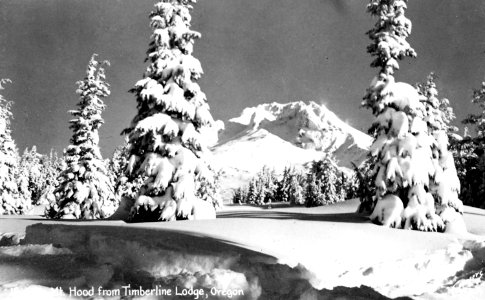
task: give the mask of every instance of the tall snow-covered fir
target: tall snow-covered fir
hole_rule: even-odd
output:
[[[2,95],[0,95],[0,214],[24,214],[31,208],[31,201],[28,197],[28,193],[24,193],[19,190],[18,169],[18,159],[19,157],[17,148],[11,136],[10,119],[12,115],[10,108],[12,103],[4,99]],[[10,79],[0,79],[0,91],[4,89],[3,84],[10,83]]]
[[[377,202],[371,215],[373,221],[387,226],[409,228],[428,231],[443,230],[447,222],[453,221],[460,216],[454,212],[461,212],[462,204],[458,198],[459,184],[452,156],[448,150],[448,137],[442,127],[442,116],[436,112],[436,88],[429,87],[427,95],[422,95],[409,84],[395,81],[394,74],[399,68],[398,61],[406,57],[415,57],[416,53],[406,40],[411,33],[412,25],[410,20],[406,18],[407,0],[371,0],[367,7],[368,13],[378,18],[374,28],[367,33],[372,42],[367,51],[374,57],[371,66],[379,69],[379,73],[372,82],[364,98],[363,106],[371,109],[375,117],[376,138],[371,148],[371,155],[377,158],[374,167],[376,194],[374,198]]]
[[[106,165],[102,158],[99,147],[99,136],[98,131],[103,122],[101,114],[105,107],[102,99],[110,95],[109,86],[105,80],[105,72],[104,67],[108,62],[98,62],[94,54],[88,65],[85,78],[77,82],[78,88],[76,92],[80,97],[80,101],[77,105],[79,109],[68,111],[75,118],[70,121],[70,127],[73,131],[71,143],[65,151],[64,158],[67,165],[66,169],[60,173],[59,185],[55,190],[56,202],[51,204],[46,210],[46,215],[52,218],[75,219],[94,219],[110,217],[117,207],[112,185],[107,173]]]
[[[214,121],[210,113],[206,97],[196,82],[203,73],[200,62],[192,56],[194,40],[201,36],[198,32],[190,30],[191,22],[190,10],[195,0],[164,0],[155,4],[155,8],[150,15],[153,32],[147,53],[148,66],[143,79],[137,82],[132,90],[136,97],[138,111],[131,124],[123,133],[128,137],[128,150],[130,156],[126,172],[130,180],[143,180],[143,184],[134,199],[130,214],[130,219],[134,221],[215,218],[215,210],[210,196],[207,202],[196,196],[195,176],[199,176],[211,180],[212,174],[204,158],[206,143],[199,131],[204,127],[213,125]]]

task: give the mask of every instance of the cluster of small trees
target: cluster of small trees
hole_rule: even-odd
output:
[[[275,171],[265,167],[251,180],[247,186],[236,189],[233,198],[233,203],[245,203],[258,205],[269,204],[273,202],[286,202],[297,205],[305,205],[308,207],[319,206],[333,203],[356,197],[358,192],[356,177],[347,175],[338,168],[335,160],[330,154],[321,160],[312,162],[310,166],[304,171],[300,171],[293,167],[286,167],[281,175],[278,176]]]
[[[52,187],[58,184],[58,176],[65,166],[63,157],[58,155],[54,150],[51,150],[49,155],[41,154],[37,152],[36,146],[32,146],[30,150],[26,148],[22,156],[20,157],[18,167],[18,175],[19,188],[26,199],[31,199],[33,205],[46,204],[52,201]]]

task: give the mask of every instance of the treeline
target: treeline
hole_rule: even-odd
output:
[[[358,196],[358,178],[354,175],[349,175],[338,168],[335,158],[330,155],[326,155],[322,160],[312,162],[309,167],[303,170],[299,170],[293,167],[286,167],[280,176],[272,169],[265,167],[253,178],[249,182],[246,186],[236,189],[233,198],[233,203],[240,204],[244,203],[258,205],[270,204],[273,202],[285,202],[296,205],[303,205],[308,207],[319,206],[338,202]]]

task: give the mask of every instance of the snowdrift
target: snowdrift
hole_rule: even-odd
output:
[[[399,297],[430,299],[453,299],[464,297],[475,300],[485,295],[485,286],[483,278],[485,253],[485,211],[467,208],[465,217],[470,234],[465,236],[387,229],[371,224],[366,217],[354,214],[358,201],[349,201],[335,205],[308,209],[299,207],[265,209],[246,206],[229,206],[214,220],[167,223],[145,223],[129,224],[119,221],[100,221],[84,222],[52,221],[26,217],[1,217],[0,232],[17,232],[0,238],[0,294],[1,299],[20,299],[31,292],[45,299],[68,297],[73,290],[118,291],[129,285],[133,291],[172,290],[172,296],[148,297],[142,299],[188,299],[186,295],[175,295],[175,292],[201,290],[211,299],[339,299],[383,299]],[[19,242],[18,236],[25,232],[25,237]]]

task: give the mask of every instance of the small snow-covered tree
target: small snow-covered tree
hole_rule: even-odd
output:
[[[214,204],[196,197],[195,177],[199,176],[211,181],[213,175],[207,166],[204,153],[207,147],[201,129],[214,124],[206,98],[196,81],[202,76],[203,72],[200,62],[192,56],[194,40],[201,36],[198,32],[190,30],[191,20],[190,12],[192,0],[164,0],[155,4],[155,8],[150,15],[153,32],[147,55],[148,67],[142,80],[138,81],[132,91],[136,95],[137,113],[129,127],[122,132],[128,136],[130,156],[126,172],[130,180],[141,175],[147,177],[135,198],[130,214],[133,221],[161,220],[171,220],[193,218],[215,218]]]
[[[291,194],[290,193],[291,170],[292,169],[288,166],[284,168],[281,180],[278,181],[277,184],[276,188],[275,197],[277,201],[288,202],[290,199]]]
[[[370,66],[379,68],[379,74],[372,82],[364,98],[363,106],[371,109],[375,117],[374,128],[376,138],[370,150],[372,156],[377,157],[374,167],[376,194],[373,198],[378,201],[371,216],[374,222],[385,225],[430,231],[443,229],[444,225],[442,220],[437,214],[449,208],[461,212],[461,202],[456,195],[460,185],[455,176],[445,176],[454,172],[453,158],[447,150],[448,142],[447,135],[441,130],[430,132],[430,128],[435,126],[426,121],[431,117],[426,110],[425,102],[429,100],[407,83],[395,82],[394,73],[399,67],[398,61],[406,57],[413,57],[417,54],[405,39],[411,34],[411,21],[404,16],[407,6],[407,0],[371,0],[367,7],[369,13],[378,18],[374,28],[367,33],[372,42],[367,51],[375,58]],[[437,212],[435,205],[442,207]],[[397,205],[396,199],[399,199],[401,204]]]
[[[0,214],[25,214],[31,207],[31,201],[27,192],[21,188],[19,192],[18,179],[19,172],[18,167],[18,159],[19,157],[17,148],[11,136],[10,120],[12,117],[11,108],[12,102],[5,100],[1,94],[0,97]],[[0,79],[0,91],[4,89],[4,84],[12,82],[8,79]]]
[[[307,176],[306,183],[305,200],[307,208],[308,207],[320,206],[323,205],[324,201],[323,194],[322,196],[321,189],[321,182],[318,180],[313,172],[309,172]]]
[[[425,108],[426,112],[425,119],[433,131],[444,130],[450,140],[458,130],[458,128],[450,123],[457,118],[456,117],[453,109],[451,106],[450,101],[446,98],[438,99],[438,92],[436,84],[437,75],[432,71],[427,77],[425,83],[420,83],[416,84],[419,93],[426,97]]]
[[[92,55],[88,65],[85,78],[77,82],[78,88],[76,92],[80,97],[78,109],[68,112],[75,118],[70,121],[70,127],[73,131],[71,143],[64,152],[64,158],[68,167],[60,174],[59,185],[54,192],[56,196],[56,202],[51,204],[46,210],[46,215],[51,218],[76,219],[95,219],[108,217],[115,212],[117,205],[114,195],[112,185],[107,173],[106,166],[99,149],[99,137],[98,130],[104,122],[101,115],[105,107],[102,99],[110,94],[109,87],[105,80],[105,65],[109,65],[107,61],[101,63],[96,60],[96,55]]]
[[[44,161],[48,158],[43,155],[39,154],[35,145],[30,149],[26,148],[23,154],[20,158],[19,165],[19,187],[23,190],[27,187],[27,191],[23,192],[29,194],[33,204],[38,204],[38,201],[41,196],[42,192],[46,186],[46,177],[48,173],[44,169]]]
[[[337,162],[332,154],[327,154],[323,159],[318,161],[314,161],[311,166],[310,171],[315,177],[315,179],[319,184],[320,191],[322,199],[321,204],[329,204],[345,200],[346,192],[346,186],[345,175],[338,169]]]
[[[462,123],[471,125],[475,127],[476,135],[477,140],[480,142],[482,148],[485,148],[485,141],[484,143],[485,137],[485,80],[479,89],[473,90],[473,95],[472,102],[478,105],[481,111],[475,114],[470,114]]]
[[[195,176],[196,186],[196,194],[195,192],[196,197],[203,200],[213,204],[217,208],[221,208],[223,204],[222,199],[220,193],[220,181],[223,171],[219,170],[219,171],[212,170],[209,165],[209,170],[214,174],[210,180],[200,175]]]
[[[52,148],[48,156],[46,156],[42,164],[42,172],[45,177],[45,186],[41,193],[41,195],[37,202],[39,204],[46,205],[56,202],[56,198],[54,194],[55,189],[59,184],[58,178],[60,175],[67,167],[64,160],[64,157],[58,155]]]

